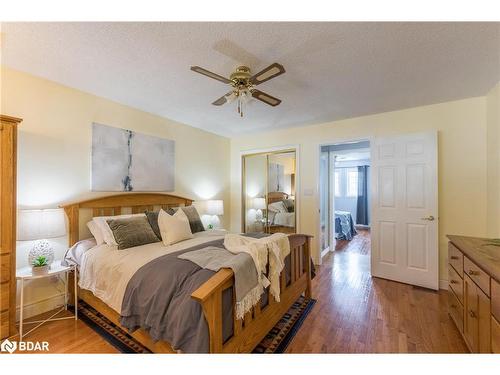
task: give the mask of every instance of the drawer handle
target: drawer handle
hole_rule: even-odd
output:
[[[451,308],[456,309],[457,307],[454,303],[453,305],[452,303]]]
[[[452,284],[458,284],[458,281],[452,279],[450,282]]]
[[[473,310],[469,310],[469,316],[472,318],[476,318],[476,315]]]
[[[457,260],[460,258],[457,256],[451,256],[451,259],[453,260]]]
[[[474,275],[477,276],[481,273],[479,271],[469,270],[468,273],[469,275],[474,276]]]

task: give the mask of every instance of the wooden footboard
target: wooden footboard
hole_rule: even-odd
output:
[[[192,297],[201,304],[209,327],[210,339],[210,353],[244,353],[251,352],[279,320],[303,292],[306,297],[311,297],[311,269],[310,236],[292,233],[289,237],[291,251],[290,256],[290,266],[289,283],[284,269],[280,276],[280,303],[276,302],[268,292],[268,304],[262,308],[260,302],[249,312],[245,316],[244,320],[236,320],[235,315],[235,301],[233,292],[233,335],[224,343],[223,339],[222,312],[222,297],[224,290],[234,286],[234,275],[231,269],[222,269],[193,293]]]

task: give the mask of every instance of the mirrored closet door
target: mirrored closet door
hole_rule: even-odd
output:
[[[296,150],[284,150],[246,155],[242,156],[242,203],[243,221],[242,230],[246,233],[296,233],[296,196],[295,192],[296,172]]]

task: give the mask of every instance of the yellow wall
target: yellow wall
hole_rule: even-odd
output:
[[[18,140],[18,203],[20,207],[57,207],[61,202],[90,196],[91,150],[91,123],[95,122],[165,138],[175,140],[175,194],[194,199],[224,199],[225,211],[229,214],[229,175],[230,163],[228,157],[230,150],[229,139],[219,136],[126,106],[43,79],[2,67],[1,72],[1,113],[22,118]],[[27,252],[32,243],[19,242],[16,261],[19,267],[27,265]],[[28,303],[49,298],[52,290],[48,284],[45,289],[37,289],[38,296],[27,295]],[[63,238],[53,240],[57,257],[62,257],[67,241]],[[221,218],[222,226],[230,223],[227,215]],[[50,302],[45,301],[45,310],[50,306]],[[34,306],[33,312],[38,312]]]
[[[500,237],[500,84],[498,84],[486,95],[487,105],[487,203],[487,235],[490,237]]]
[[[241,189],[240,182],[240,151],[299,144],[298,174],[300,190],[298,205],[300,232],[314,235],[313,247],[317,263],[319,258],[319,201],[318,188],[319,166],[319,144],[331,143],[377,136],[392,135],[430,130],[437,130],[439,135],[439,208],[440,278],[447,279],[446,272],[447,240],[445,235],[450,233],[480,236],[486,235],[487,185],[486,162],[486,97],[481,97],[373,115],[333,122],[319,125],[280,130],[263,134],[247,135],[231,140],[231,187],[232,191],[231,218],[231,230],[239,230],[241,217],[240,210]],[[312,189],[314,193],[310,196],[304,196],[305,189]]]

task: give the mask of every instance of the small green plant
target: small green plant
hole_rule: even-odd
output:
[[[48,265],[48,261],[46,257],[44,256],[38,256],[33,262],[33,267],[42,267]]]

